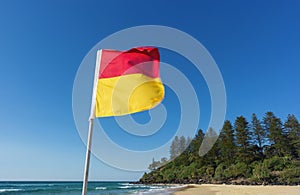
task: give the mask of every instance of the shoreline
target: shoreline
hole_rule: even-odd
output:
[[[251,194],[260,195],[280,195],[284,194],[291,195],[299,195],[300,193],[300,186],[280,185],[266,185],[268,186],[260,185],[237,185],[217,184],[189,184],[185,186],[184,186],[171,194],[173,195],[195,195],[193,194],[202,195],[247,195]]]

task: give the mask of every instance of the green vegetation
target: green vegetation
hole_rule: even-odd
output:
[[[242,116],[237,117],[233,126],[229,120],[225,121],[219,137],[209,152],[205,156],[200,156],[201,152],[199,149],[201,144],[209,144],[214,143],[216,133],[210,128],[205,135],[200,129],[193,140],[182,137],[175,137],[170,148],[170,161],[164,158],[159,161],[154,160],[149,166],[150,172],[144,174],[140,181],[142,183],[222,183],[245,184],[284,184],[293,185],[300,184],[300,124],[294,115],[288,115],[284,124],[271,112],[267,112],[261,122],[254,113],[252,116],[251,123],[248,123],[246,118]],[[190,146],[186,147],[190,141]]]

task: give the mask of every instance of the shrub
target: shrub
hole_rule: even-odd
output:
[[[222,180],[226,178],[224,174],[224,172],[226,169],[226,167],[224,163],[222,163],[216,168],[214,178],[217,180]]]
[[[227,168],[224,172],[224,176],[227,178],[231,178],[233,179],[241,177],[249,177],[251,174],[251,168],[246,165],[246,164],[242,162],[238,162],[240,163],[234,164],[232,165]]]
[[[253,173],[252,180],[257,181],[266,181],[270,179],[271,177],[271,172],[267,165],[267,163],[265,163],[265,160],[263,163],[259,163],[255,165],[252,171],[253,171]]]

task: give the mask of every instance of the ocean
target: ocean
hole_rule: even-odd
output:
[[[81,195],[82,182],[0,182],[0,195]],[[139,184],[132,184],[128,182],[89,182],[87,195],[115,195],[138,194],[142,195],[145,194],[156,194],[169,195],[173,192],[177,190],[182,186],[149,185]]]

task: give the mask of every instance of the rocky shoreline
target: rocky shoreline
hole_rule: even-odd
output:
[[[219,185],[217,184],[232,185],[259,185],[272,186],[276,185],[276,186],[280,185],[285,186],[299,186],[300,184],[300,183],[294,183],[290,184],[282,182],[267,182],[269,181],[260,182],[250,181],[246,179],[240,179],[225,181],[211,181],[203,179],[176,179],[171,181],[165,182],[144,182],[140,181],[130,182],[133,184],[137,184],[156,185],[158,184],[163,185],[168,185],[177,184],[181,185],[196,184],[214,184]]]

